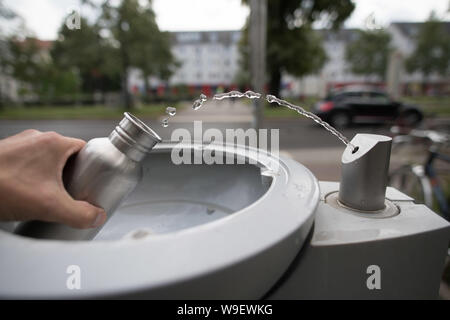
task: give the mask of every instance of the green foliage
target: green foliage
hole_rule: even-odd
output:
[[[149,4],[141,8],[139,14],[132,18],[132,22],[130,25],[130,31],[133,37],[129,43],[130,49],[131,64],[141,70],[146,77],[150,75],[157,76],[166,81],[173,73],[177,65],[171,51],[170,34],[167,32],[161,32],[157,25],[154,12]]]
[[[348,61],[351,67],[351,71],[356,74],[365,75],[375,75],[384,80],[386,72],[390,51],[390,35],[386,31],[381,29],[381,30],[358,31],[358,38],[354,41],[347,45],[345,55],[346,60]]]
[[[238,45],[239,54],[239,58],[238,63],[240,67],[236,75],[234,80],[238,85],[240,87],[244,88],[250,84],[251,80],[249,58],[250,52],[249,39],[249,19],[248,17],[245,25],[240,39]]]
[[[77,74],[69,69],[60,69],[55,66],[48,55],[40,49],[38,40],[29,37],[22,41],[14,36],[7,41],[8,51],[8,55],[2,59],[2,64],[5,70],[9,70],[10,75],[20,82],[19,94],[26,98],[36,94],[41,101],[47,101],[60,96],[76,93],[78,91],[79,81]]]
[[[77,94],[79,92],[80,80],[77,73],[72,70],[66,70],[57,68],[53,63],[48,63],[40,65],[42,72],[37,87],[35,87],[35,92],[39,97],[41,102],[51,102],[57,99],[63,99],[68,98],[75,99]]]
[[[64,18],[58,33],[58,38],[53,44],[49,55],[47,50],[40,48],[36,39],[28,39],[24,41],[22,36],[13,37],[8,42],[7,54],[2,54],[0,58],[2,69],[9,70],[12,77],[20,81],[22,85],[19,91],[23,96],[36,96],[45,103],[49,103],[52,99],[68,95],[76,96],[81,91],[86,93],[114,91],[122,88],[126,106],[130,109],[132,102],[127,89],[127,83],[128,71],[132,66],[142,70],[145,77],[156,76],[167,80],[177,66],[170,49],[170,37],[168,33],[160,31],[157,25],[150,1],[126,0],[112,2],[108,0],[104,0],[98,8],[92,0],[81,0],[82,5],[88,5],[101,11],[97,22],[91,23],[81,16],[81,28],[72,30],[66,27]],[[5,8],[0,0],[0,18],[10,17],[12,13]]]
[[[268,0],[268,13],[266,66],[269,79],[269,89],[272,94],[278,95],[280,89],[281,75],[283,71],[299,77],[318,71],[324,64],[326,56],[321,44],[321,38],[312,30],[312,24],[319,19],[325,21],[328,27],[338,28],[353,11],[354,5],[351,0]],[[240,51],[247,54],[249,49],[244,49]],[[248,60],[248,56],[244,56],[243,61]],[[245,64],[241,62],[241,67],[246,68]],[[242,44],[243,47],[247,46],[247,42]],[[248,27],[243,31],[248,33]],[[248,4],[249,0],[242,0]]]
[[[26,83],[35,84],[38,82],[43,63],[39,56],[39,49],[36,40],[32,38],[28,38],[24,40],[21,40],[15,37],[12,37],[7,40],[8,54],[3,60],[3,64],[6,70],[10,70],[10,75],[19,80]]]
[[[75,30],[70,30],[63,22],[58,34],[58,38],[54,43],[51,53],[52,58],[56,66],[61,69],[75,70],[80,76],[82,80],[82,90],[85,92],[92,92],[96,90],[103,91],[110,91],[120,89],[120,68],[118,64],[118,55],[117,50],[108,40],[100,36],[100,27],[95,24],[91,24],[85,19],[81,17],[81,29]]]
[[[132,107],[132,102],[126,89],[127,79],[127,72],[129,67],[133,66],[141,69],[146,79],[151,75],[159,76],[166,79],[171,75],[176,65],[170,50],[170,40],[168,34],[160,32],[155,19],[155,15],[151,7],[151,1],[145,1],[131,0],[122,0],[118,6],[113,6],[109,1],[105,1],[102,6],[102,14],[99,20],[99,25],[109,30],[112,36],[111,41],[117,44],[119,51],[119,58],[122,76],[122,87],[127,108]]]
[[[450,74],[450,35],[446,29],[444,24],[432,13],[429,18],[421,27],[417,36],[416,42],[417,41],[415,50],[411,56],[406,60],[406,65],[408,72],[421,71],[425,78],[429,75],[435,72],[444,76]]]
[[[322,41],[318,33],[314,32],[308,23],[300,28],[288,29],[279,34],[269,33],[267,49],[268,65],[269,70],[279,70],[280,67],[292,75],[300,77],[320,70],[326,60],[326,55],[322,45]]]

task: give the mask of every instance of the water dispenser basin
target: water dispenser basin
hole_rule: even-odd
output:
[[[298,253],[311,229],[320,194],[317,180],[304,166],[290,159],[279,158],[270,154],[260,153],[256,164],[209,165],[203,164],[172,164],[171,153],[176,144],[157,144],[145,163],[143,181],[105,226],[93,241],[60,241],[31,239],[0,230],[0,298],[101,298],[122,297],[145,298],[204,298],[208,299],[225,298],[261,298],[278,280]],[[256,159],[256,151],[234,146],[209,146],[217,152],[233,155],[235,159]],[[79,270],[81,278],[81,289],[70,289],[74,270]],[[201,150],[200,146],[191,146],[190,150]]]
[[[265,168],[250,164],[231,165],[223,164],[186,164],[174,165],[171,159],[171,152],[163,146],[156,149],[152,154],[143,164],[144,175],[143,179],[135,191],[117,211],[104,227],[94,240],[116,240],[123,237],[136,236],[140,238],[145,235],[166,233],[200,225],[226,217],[250,205],[260,198],[269,189],[273,177],[267,176],[261,176],[261,168],[264,172]]]

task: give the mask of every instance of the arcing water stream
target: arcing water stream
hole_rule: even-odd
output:
[[[347,138],[328,123],[322,120],[321,118],[299,106],[290,103],[284,100],[280,99],[275,96],[271,95],[266,95],[266,100],[270,103],[275,103],[281,106],[286,107],[297,112],[302,115],[314,121],[323,127],[328,131],[335,136],[347,146],[351,147],[353,152],[357,152],[358,147],[351,144]],[[222,100],[228,98],[240,98],[259,99],[262,95],[258,93],[251,91],[247,91],[244,93],[237,91],[232,91],[225,93],[215,94],[212,99],[215,100]],[[202,93],[199,98],[200,99],[195,100],[192,107],[195,111],[202,107],[203,103],[207,101],[207,97]],[[166,112],[170,116],[174,116],[176,113],[176,109],[171,107],[167,107]],[[167,127],[169,118],[165,118],[162,123],[163,127]]]
[[[319,117],[312,113],[305,110],[301,107],[290,103],[284,100],[278,98],[272,95],[267,95],[266,100],[270,103],[276,103],[281,106],[283,106],[295,111],[304,116],[311,119],[323,127],[328,131],[334,135],[339,139],[346,145],[351,147],[353,151],[357,150],[355,146],[352,145],[348,139],[328,123],[324,121]]]
[[[241,98],[245,97],[251,99],[258,99],[262,96],[261,95],[260,93],[256,93],[252,91],[247,91],[244,93],[242,93],[238,91],[232,91],[225,93],[215,94],[213,97],[214,100],[222,100],[226,98]]]

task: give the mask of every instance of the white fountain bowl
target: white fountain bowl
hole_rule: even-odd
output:
[[[0,298],[118,298],[195,299],[261,298],[276,282],[286,270],[302,246],[313,223],[315,209],[319,200],[319,189],[317,180],[308,169],[293,160],[280,158],[254,149],[232,146],[208,145],[210,149],[258,164],[208,165],[204,164],[174,165],[170,156],[175,144],[161,142],[145,161],[143,181],[103,228],[93,242],[38,240],[18,236],[0,229]],[[203,148],[199,144],[183,146],[201,158]]]

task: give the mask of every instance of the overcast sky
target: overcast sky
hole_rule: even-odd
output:
[[[153,0],[153,6],[157,16],[157,22],[162,30],[176,31],[185,30],[233,30],[240,29],[244,24],[249,11],[247,7],[241,5],[241,0]],[[346,22],[345,27],[363,27],[367,17],[372,14],[378,24],[386,25],[393,21],[407,21],[416,22],[426,20],[431,10],[435,10],[441,18],[449,19],[449,0],[354,0],[356,7],[352,15]],[[70,9],[78,6],[80,1],[74,0],[4,0],[4,4],[15,11],[24,18],[27,26],[41,39],[55,39],[63,18]],[[92,17],[95,16],[89,9],[82,7],[82,13]]]

